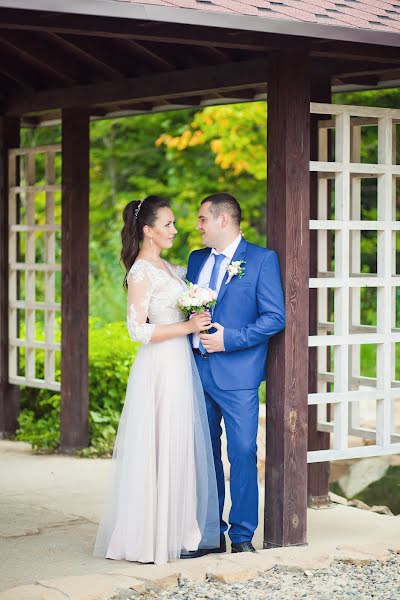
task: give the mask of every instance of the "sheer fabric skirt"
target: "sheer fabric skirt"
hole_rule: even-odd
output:
[[[188,339],[184,337],[141,346],[129,376],[125,402],[120,421],[113,455],[111,488],[97,535],[94,554],[113,559],[146,562],[164,563],[179,558],[181,552],[219,546],[219,514],[216,478],[203,390]]]

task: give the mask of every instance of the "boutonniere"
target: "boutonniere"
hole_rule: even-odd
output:
[[[241,260],[237,261],[232,261],[226,268],[228,275],[227,281],[225,283],[226,286],[231,280],[234,276],[236,276],[240,279],[244,276],[245,272],[245,267],[241,266],[247,261]]]

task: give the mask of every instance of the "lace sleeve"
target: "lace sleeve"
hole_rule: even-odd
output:
[[[128,297],[127,320],[127,326],[129,334],[133,341],[146,344],[150,342],[155,325],[147,323],[148,310],[152,292],[151,280],[143,265],[139,265],[135,264],[132,268],[128,276]]]

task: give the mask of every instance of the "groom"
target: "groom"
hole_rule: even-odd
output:
[[[230,467],[230,489],[232,505],[229,517],[229,534],[232,544],[232,552],[254,552],[252,538],[258,523],[257,440],[259,403],[258,388],[265,375],[265,367],[269,339],[285,327],[285,312],[278,260],[275,252],[249,243],[242,237],[240,229],[241,209],[236,199],[227,193],[215,193],[202,200],[198,215],[198,228],[206,248],[192,252],[189,258],[187,279],[202,286],[215,289],[219,295],[213,314],[213,333],[193,336],[193,350],[204,390],[214,456],[219,499],[221,536],[220,547],[212,551],[226,551],[225,532],[228,527],[222,518],[225,495],[225,484],[221,453],[221,419],[224,418]]]

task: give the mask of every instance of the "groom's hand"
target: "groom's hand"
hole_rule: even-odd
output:
[[[215,328],[217,332],[210,334],[200,334],[200,339],[205,349],[208,353],[221,352],[225,350],[224,345],[224,327],[218,323],[211,323],[209,327],[211,328]]]

